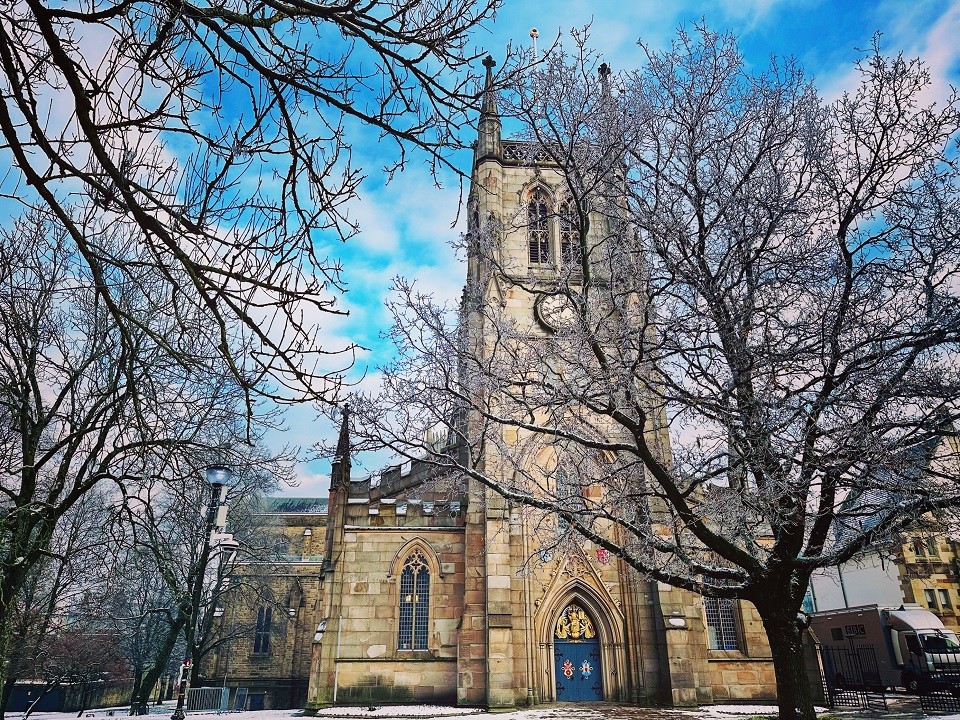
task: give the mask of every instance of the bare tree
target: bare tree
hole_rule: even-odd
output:
[[[131,709],[134,714],[150,701],[150,692],[165,675],[173,675],[172,659],[183,657],[175,649],[182,636],[182,624],[176,624],[174,595],[156,569],[153,554],[140,547],[132,547],[120,538],[113,548],[109,565],[105,570],[104,584],[106,588],[102,604],[102,614],[116,631],[120,640],[121,650],[131,670],[133,682],[131,693]]]
[[[237,563],[266,557],[255,541],[257,533],[255,509],[263,495],[289,476],[290,462],[285,456],[271,456],[258,447],[242,452],[226,450],[200,457],[172,456],[166,459],[164,475],[151,476],[124,497],[118,522],[124,534],[121,542],[139,562],[154,595],[158,587],[164,589],[152,607],[140,603],[140,611],[127,618],[139,623],[152,615],[150,626],[153,636],[131,704],[135,710],[147,704],[152,689],[168,667],[172,651],[183,641],[184,657],[191,659],[191,684],[196,682],[203,658],[227,639],[214,624],[217,608],[223,606],[225,593],[238,594],[245,590],[234,571]],[[204,458],[228,463],[237,475],[237,482],[227,496],[230,511],[227,520],[230,544],[218,529],[210,530],[217,507],[211,508],[211,490],[196,479],[203,475]]]
[[[350,139],[361,125],[391,142],[385,170],[388,175],[403,167],[411,150],[424,151],[435,169],[447,163],[476,92],[467,35],[494,14],[500,0],[405,0],[395,3],[256,2],[220,3],[129,1],[86,2],[70,8],[42,0],[33,0],[0,9],[0,128],[4,156],[13,168],[0,185],[0,193],[31,208],[46,208],[58,219],[99,288],[130,272],[129,260],[103,243],[103,234],[122,224],[166,283],[161,292],[197,296],[205,317],[190,330],[210,339],[244,390],[286,398],[334,398],[341,371],[352,362],[352,348],[325,348],[317,344],[319,322],[325,313],[342,314],[336,303],[343,286],[339,261],[325,256],[317,237],[324,232],[345,239],[357,230],[344,205],[354,197],[363,172],[352,163]],[[104,292],[101,297],[125,345],[134,344],[150,327]],[[102,230],[91,228],[90,213],[103,220]]]
[[[56,637],[64,631],[64,612],[66,608],[78,609],[87,605],[86,598],[91,591],[96,592],[92,578],[96,578],[107,548],[109,537],[104,535],[105,505],[99,493],[93,492],[88,494],[64,516],[55,529],[47,554],[29,570],[27,577],[14,598],[10,611],[13,637],[18,640],[10,648],[6,658],[7,668],[6,682],[0,694],[0,707],[6,707],[15,682],[21,679],[38,679],[45,666],[45,657],[56,644]]]
[[[37,567],[57,552],[53,542],[59,523],[92,491],[109,486],[129,488],[170,467],[171,456],[194,457],[219,450],[224,428],[232,427],[245,416],[242,389],[237,387],[215,349],[185,331],[200,318],[193,298],[164,296],[162,279],[151,262],[142,262],[124,234],[101,238],[113,253],[124,255],[131,266],[125,274],[111,277],[105,288],[79,259],[63,227],[36,212],[0,236],[0,416],[4,417],[0,438],[0,655],[7,657],[15,600]],[[146,328],[136,336],[118,329],[103,295]],[[0,665],[0,687],[6,672],[6,663]],[[190,368],[175,358],[192,357]]]
[[[834,102],[824,102],[795,63],[775,61],[763,73],[748,72],[733,38],[696,27],[662,53],[648,48],[645,67],[615,76],[581,43],[574,57],[558,54],[500,98],[503,116],[521,121],[530,163],[560,184],[571,205],[567,229],[576,243],[547,269],[517,261],[534,229],[524,207],[518,217],[472,212],[465,242],[469,276],[460,311],[437,304],[403,280],[393,308],[398,359],[384,368],[384,390],[351,403],[359,438],[467,475],[521,505],[558,515],[562,523],[651,578],[712,597],[746,599],[756,606],[770,640],[782,718],[814,718],[802,657],[802,600],[812,570],[846,561],[873,542],[960,503],[954,437],[960,393],[960,197],[949,143],[960,126],[956,97],[939,106],[921,104],[931,81],[921,62],[883,55],[876,45],[859,63],[860,85]],[[421,439],[441,422],[450,429],[452,446],[442,450]],[[534,317],[517,314],[517,298],[538,309]]]

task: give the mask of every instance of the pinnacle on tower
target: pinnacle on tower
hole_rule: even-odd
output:
[[[481,61],[485,68],[486,72],[478,131],[478,139],[475,157],[475,163],[488,156],[500,157],[501,126],[493,81],[493,69],[497,64],[490,54]]]
[[[349,404],[344,404],[341,416],[341,424],[337,447],[331,465],[331,490],[337,489],[340,485],[349,480],[351,462],[350,457],[349,416]]]

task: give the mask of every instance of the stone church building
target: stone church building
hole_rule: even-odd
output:
[[[281,546],[279,564],[247,568],[265,575],[272,599],[258,607],[227,607],[225,617],[245,618],[250,631],[208,662],[207,680],[250,689],[251,707],[281,707],[409,701],[506,708],[558,701],[612,701],[637,704],[690,705],[734,699],[774,698],[775,690],[770,654],[759,617],[749,603],[705,598],[646,579],[590,541],[575,541],[543,551],[538,535],[544,525],[471,479],[460,491],[432,480],[430,467],[412,461],[365,479],[351,474],[350,441],[345,421],[333,465],[328,502],[275,499],[269,515]],[[501,126],[492,92],[484,100],[474,161],[470,224],[481,218],[531,217],[528,226],[503,221],[505,266],[547,265],[565,252],[560,173],[547,162],[529,162],[530,147],[501,138]],[[516,295],[506,301],[518,315],[534,313],[530,298]],[[478,258],[470,257],[467,272],[477,273]]]

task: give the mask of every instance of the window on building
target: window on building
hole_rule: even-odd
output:
[[[566,201],[561,204],[559,213],[560,229],[560,250],[562,263],[569,265],[579,265],[581,260],[580,226],[579,219],[575,206],[571,201]]]
[[[549,263],[550,259],[549,213],[550,207],[550,201],[546,193],[540,189],[536,189],[531,197],[528,205],[529,261],[530,265],[539,265]]]
[[[927,550],[927,554],[934,557],[939,555],[937,542],[935,538],[928,538],[926,541]]]
[[[938,608],[934,591],[933,589],[924,589],[924,593],[926,602],[929,608],[933,610],[937,610]]]
[[[734,600],[725,598],[712,598],[704,597],[704,605],[705,609],[709,648],[715,650],[741,650],[736,620],[736,605]]]
[[[574,496],[574,484],[566,469],[561,465],[558,464],[555,474],[556,494],[557,500],[561,502],[568,501]]]
[[[937,590],[939,598],[941,607],[945,609],[951,608],[952,606],[948,590],[944,589]]]
[[[270,651],[270,640],[272,620],[272,608],[268,606],[263,606],[258,609],[256,628],[255,630],[253,652],[257,654],[268,654]]]
[[[925,546],[922,540],[918,538],[913,540],[913,548],[915,556],[920,557],[925,557],[926,553],[925,550]]]
[[[400,576],[400,588],[398,650],[426,650],[428,645],[430,575],[426,559],[421,550],[415,549],[405,561]]]

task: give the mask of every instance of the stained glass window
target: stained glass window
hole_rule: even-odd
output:
[[[709,648],[715,650],[741,650],[739,638],[737,631],[735,617],[736,606],[734,600],[726,598],[714,598],[704,597],[704,604],[708,634]]]
[[[428,646],[430,574],[426,559],[421,550],[415,549],[408,557],[404,563],[400,578],[400,591],[398,645],[398,650],[426,650]]]
[[[528,205],[529,260],[531,265],[546,264],[550,259],[549,219],[549,200],[545,192],[538,189],[533,194]]]
[[[254,643],[253,652],[257,654],[268,654],[270,651],[270,639],[272,619],[272,608],[268,606],[263,606],[258,609],[257,620],[254,638]]]

